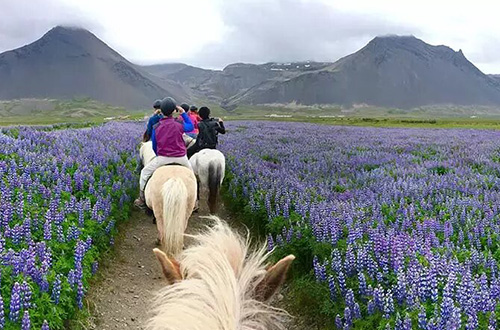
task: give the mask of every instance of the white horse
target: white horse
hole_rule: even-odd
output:
[[[183,251],[178,259],[170,258],[158,249],[153,249],[169,285],[161,290],[156,300],[153,315],[147,326],[148,330],[284,330],[285,321],[289,316],[285,311],[271,307],[268,302],[283,283],[289,268],[295,257],[290,255],[282,259],[273,266],[266,265],[266,261],[269,256],[264,245],[259,250],[250,250],[248,235],[246,241],[225,223],[212,216],[217,224],[200,235],[193,236],[194,244]]]
[[[153,174],[146,185],[145,192],[145,198],[146,204],[153,212],[155,218],[158,231],[158,241],[169,255],[176,255],[182,250],[184,243],[184,233],[187,227],[188,220],[192,213],[196,202],[197,184],[195,175],[191,170],[183,166],[177,165],[169,165],[158,168]],[[152,146],[152,141],[142,143],[140,150],[140,156],[144,166],[148,164],[155,156]]]
[[[219,193],[225,174],[225,157],[220,151],[213,149],[203,149],[192,156],[190,160],[193,170],[198,180],[199,188],[199,194],[200,200],[206,196],[210,213],[214,214],[217,210],[217,205]]]

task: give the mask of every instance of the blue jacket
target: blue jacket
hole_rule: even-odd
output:
[[[153,130],[153,126],[160,121],[163,117],[163,115],[161,114],[156,114],[152,116],[151,116],[149,120],[148,121],[147,128],[147,132],[148,136],[152,139]]]
[[[194,126],[187,113],[186,113],[181,114],[181,115],[183,119],[183,122],[179,121],[177,121],[178,123],[183,125],[183,131],[185,132],[189,132],[193,130]],[[155,132],[155,128],[157,125],[156,123],[153,128],[151,137],[152,141],[153,149],[155,153],[156,155],[157,153],[157,140]]]

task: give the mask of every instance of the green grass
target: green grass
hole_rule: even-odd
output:
[[[142,118],[149,111],[145,110],[144,111],[136,110],[134,111],[108,105],[86,98],[80,99],[64,100],[42,99],[26,99],[7,101],[0,101],[0,125],[13,125],[17,124],[30,125],[43,125],[59,123],[82,123],[86,122],[99,123],[104,122],[106,117],[113,117],[128,116],[132,119]]]
[[[391,127],[442,128],[495,129],[500,129],[500,108],[486,107],[455,107],[451,106],[435,107],[425,107],[408,110],[374,107],[364,107],[349,109],[343,109],[339,106],[300,106],[296,105],[282,106],[240,106],[232,111],[227,111],[213,103],[205,103],[197,103],[198,107],[205,105],[210,107],[212,117],[222,117],[226,120],[261,120],[306,122],[330,125]],[[85,98],[68,100],[26,100],[0,101],[0,125],[40,125],[60,123],[93,123],[98,124],[104,122],[107,117],[129,116],[129,120],[143,120],[144,116],[151,115],[151,109],[142,109],[128,110],[119,107],[115,107]]]

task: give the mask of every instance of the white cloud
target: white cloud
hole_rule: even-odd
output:
[[[70,24],[88,28],[127,58],[137,63],[155,63],[169,61],[182,61],[205,66],[218,67],[237,61],[259,62],[315,59],[333,61],[358,49],[379,33],[412,34],[432,44],[445,44],[456,50],[462,49],[467,57],[482,70],[488,73],[500,73],[500,56],[497,59],[500,24],[497,16],[500,11],[500,3],[483,0],[464,3],[447,0],[425,0],[415,1],[377,0],[335,1],[327,0],[140,0],[0,0],[0,51],[16,48],[37,39],[50,28],[58,24]]]

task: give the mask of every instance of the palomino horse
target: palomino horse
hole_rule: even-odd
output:
[[[265,245],[257,250],[250,250],[248,235],[246,240],[217,218],[211,217],[217,223],[203,233],[193,236],[194,244],[182,251],[178,259],[170,258],[158,249],[153,249],[169,285],[161,290],[156,300],[152,317],[148,323],[147,330],[285,330],[284,322],[289,316],[285,311],[271,307],[268,302],[283,283],[289,268],[295,257],[291,254],[272,266],[265,265],[269,256]]]
[[[190,158],[190,162],[193,168],[193,170],[198,180],[199,188],[199,194],[200,198],[207,196],[208,198],[207,202],[210,213],[214,214],[217,209],[217,204],[220,188],[224,178],[225,172],[225,157],[220,151],[213,149],[203,149],[195,154]]]
[[[158,232],[158,240],[161,245],[169,255],[176,255],[182,250],[184,241],[184,233],[187,227],[189,217],[190,217],[196,202],[197,184],[195,175],[191,170],[183,166],[177,165],[169,165],[158,168],[153,174],[146,185],[145,192],[145,200],[147,205],[153,212],[156,221]],[[144,165],[151,161],[155,156],[152,146],[152,142],[149,141],[142,144],[140,151],[140,156]]]

